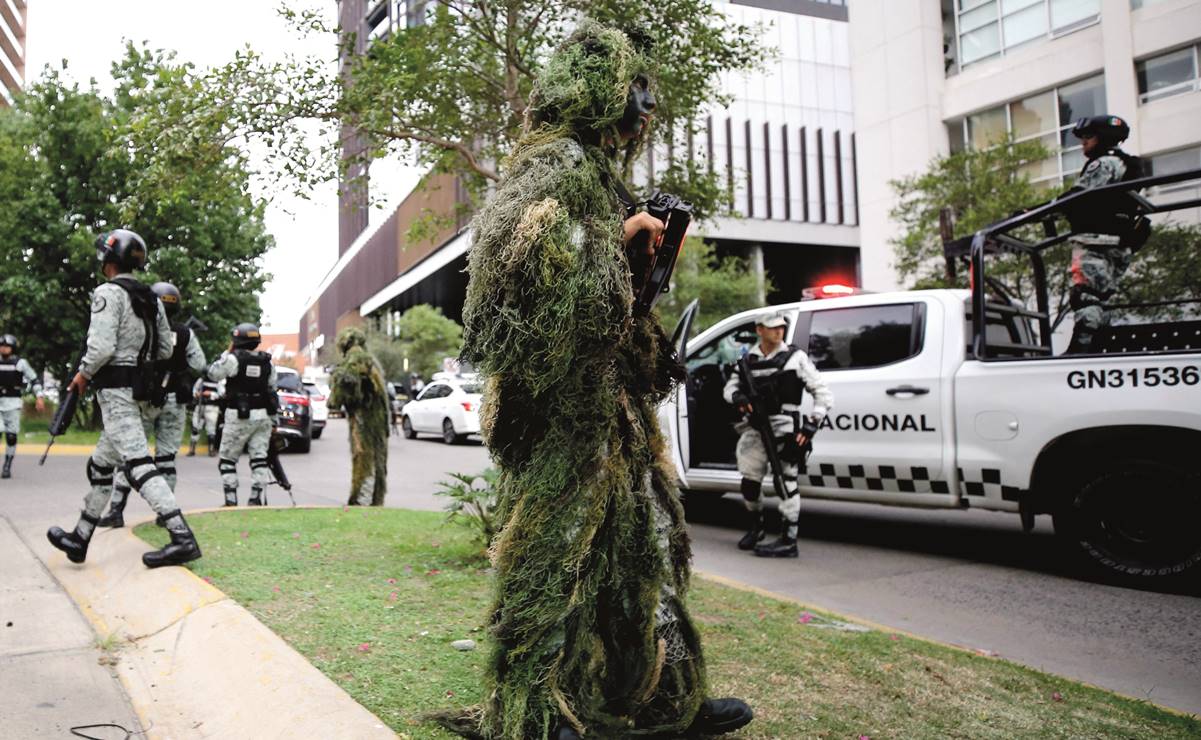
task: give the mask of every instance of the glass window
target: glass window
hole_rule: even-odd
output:
[[[1042,133],[1055,131],[1058,127],[1055,105],[1054,91],[1047,92],[1024,99],[1010,105],[1010,113],[1013,136],[1018,139],[1026,138]]]
[[[963,13],[960,17],[960,32],[963,34],[973,30],[981,28],[991,23],[995,23],[997,17],[996,2],[992,1],[968,12]]]
[[[876,367],[904,360],[921,352],[914,339],[913,325],[915,304],[894,305],[835,309],[812,312],[808,354],[820,370],[833,370]]]
[[[966,143],[964,133],[964,126],[962,121],[956,121],[947,125],[949,141],[950,152],[955,153],[960,152],[966,149]]]
[[[299,375],[288,373],[279,373],[277,376],[277,381],[276,385],[278,389],[296,392],[302,390],[303,386]]]
[[[969,142],[973,148],[983,148],[991,145],[1005,138],[1008,126],[1005,106],[973,114],[967,118]]]
[[[1054,32],[1062,32],[1087,24],[1096,18],[1100,12],[1100,0],[1049,0],[1050,10],[1051,27]]]
[[[1061,126],[1071,126],[1077,119],[1105,114],[1106,102],[1103,76],[1099,75],[1060,88],[1058,92],[1059,98],[1059,121]],[[1074,138],[1070,141],[1075,142]]]
[[[1141,103],[1197,89],[1196,52],[1194,46],[1137,62],[1136,69]]]
[[[749,350],[758,340],[753,320],[733,328],[707,343],[699,349],[689,355],[686,363],[687,369],[690,374],[702,366],[711,365],[720,367],[732,364],[740,359],[744,350]]]
[[[1172,174],[1188,170],[1201,168],[1201,147],[1192,147],[1190,148],[1154,155],[1144,160],[1148,175],[1160,176]]]
[[[1003,28],[1005,47],[1011,47],[1045,36],[1047,31],[1047,15],[1041,4],[1029,7],[1006,16],[1003,21]]]
[[[963,64],[968,64],[997,54],[1000,50],[1000,40],[998,24],[996,22],[961,35],[961,59]]]

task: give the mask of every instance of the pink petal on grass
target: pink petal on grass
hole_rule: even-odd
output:
[[[857,740],[871,740],[869,736],[865,735],[860,735]]]
[[[349,506],[343,506],[342,511],[344,512],[348,512],[349,510]]]
[[[281,593],[281,588],[277,585],[272,587],[273,592],[277,593]]]
[[[440,543],[435,541],[436,542],[431,542],[431,547],[436,548],[440,548]]]
[[[896,634],[892,634],[891,636],[890,634],[890,640],[895,641],[899,641],[900,637]]]
[[[403,569],[406,574],[411,574],[413,571],[413,567],[410,565],[405,565]]]
[[[1056,702],[1063,702],[1063,697],[1060,692],[1053,692],[1051,696],[1052,700]]]
[[[311,546],[312,549],[320,549],[321,547],[320,543],[313,543]]]
[[[391,591],[388,597],[388,600],[393,601],[397,601],[398,599],[398,592],[394,591]]]
[[[393,578],[388,578],[386,582],[390,585],[394,585],[397,583],[397,579]]]
[[[440,570],[435,568],[436,569],[431,569],[427,571],[427,575],[436,575],[440,573],[441,572]]]
[[[205,583],[212,584],[212,580],[211,578],[207,576],[203,576],[202,579]]]
[[[240,534],[240,538],[244,539],[248,538],[249,532],[247,531],[242,531]]]
[[[294,532],[292,535],[293,540],[294,539],[296,539],[300,538],[300,534],[299,532]]]
[[[807,612],[802,612],[799,617],[797,621],[801,624],[807,624],[811,622],[813,618],[813,615]]]
[[[371,648],[371,643],[365,642],[358,645],[357,650],[363,653],[369,652]]]

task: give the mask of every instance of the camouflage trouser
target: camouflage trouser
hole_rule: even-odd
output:
[[[109,500],[118,466],[122,468],[125,476],[140,493],[156,514],[168,514],[179,510],[172,489],[150,455],[145,422],[157,409],[143,402],[135,402],[129,388],[108,388],[97,392],[103,423],[103,430],[87,466],[87,475],[92,488],[85,498],[85,512],[90,517],[99,518]]]
[[[1102,305],[1116,290],[1117,283],[1129,266],[1132,258],[1131,249],[1118,246],[1119,238],[1115,236],[1101,235],[1078,235],[1069,240],[1072,250],[1070,303],[1074,313],[1074,328],[1069,352],[1091,352],[1096,335],[1110,323],[1111,315]]]
[[[267,458],[273,421],[269,418],[238,419],[236,410],[227,410],[221,440],[218,464],[227,501],[236,501],[236,492],[239,484],[236,466],[244,448],[248,450],[252,479],[252,500],[259,499],[271,479]]]
[[[191,426],[193,440],[197,440],[202,428],[211,442],[216,433],[217,424],[220,410],[216,404],[197,404],[193,412]]]
[[[143,428],[147,441],[153,434],[155,447],[154,464],[166,479],[173,493],[177,484],[176,456],[181,445],[187,410],[169,397],[162,407],[148,406],[143,419]],[[119,469],[114,474],[114,488],[112,498],[112,510],[123,510],[125,501],[131,489],[125,472]]]
[[[744,479],[758,483],[771,474],[769,459],[759,432],[753,429],[743,431],[737,443],[736,452],[738,470]],[[789,522],[796,522],[799,516],[799,497],[793,495],[797,489],[799,466],[796,461],[782,458],[781,465],[784,481],[787,492],[775,492],[786,502],[790,502],[788,507],[781,505],[781,512]],[[783,452],[787,443],[787,437],[776,437],[777,452]],[[753,502],[748,501],[748,508],[757,509],[758,499]],[[795,505],[790,503],[795,500]]]
[[[7,462],[15,456],[16,446],[19,438],[21,409],[19,407],[11,410],[0,410],[0,430],[4,435],[6,443],[5,457]]]

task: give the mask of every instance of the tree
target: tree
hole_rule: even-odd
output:
[[[439,308],[423,304],[412,307],[400,316],[395,328],[397,338],[395,342],[403,358],[407,358],[409,371],[417,373],[426,378],[442,369],[442,360],[447,357],[458,357],[462,349],[463,329],[457,322],[444,316]]]
[[[194,313],[211,328],[199,337],[210,357],[226,347],[231,326],[260,317],[257,296],[267,280],[259,261],[273,242],[263,227],[263,201],[250,195],[248,169],[243,155],[220,138],[192,132],[193,148],[160,147],[153,133],[138,127],[146,111],[184,108],[197,80],[189,66],[176,64],[170,55],[129,46],[125,58],[112,67],[117,88],[111,98],[100,95],[94,84],[84,89],[49,70],[17,97],[14,107],[0,110],[0,235],[0,257],[6,267],[0,279],[0,326],[22,338],[22,353],[62,378],[77,361],[89,319],[89,293],[102,280],[92,243],[100,233],[124,225],[144,236],[150,249],[148,280],[170,280],[182,291],[185,314]]]
[[[436,172],[458,174],[477,201],[498,178],[506,156],[520,134],[533,82],[544,60],[584,15],[637,32],[654,42],[652,77],[658,81],[659,103],[656,127],[673,154],[667,178],[706,215],[718,211],[723,191],[716,179],[687,152],[688,132],[696,133],[704,106],[726,101],[718,86],[722,72],[753,68],[765,55],[758,41],[759,29],[729,21],[710,0],[659,0],[650,15],[642,0],[434,0],[421,6],[425,21],[372,41],[367,53],[356,56],[345,74],[335,73],[323,60],[309,59],[270,63],[249,49],[207,77],[195,103],[187,109],[162,111],[151,127],[165,132],[160,141],[169,147],[177,139],[187,141],[191,125],[220,125],[228,135],[260,140],[275,154],[275,170],[302,188],[342,173],[364,172],[371,161],[397,152]],[[282,11],[302,32],[329,34],[332,46],[337,33],[316,11]],[[308,143],[315,122],[325,137],[322,150],[314,152]],[[353,37],[342,40],[353,49]]]
[[[898,272],[911,288],[967,287],[967,272],[960,269],[954,282],[947,278],[939,227],[939,210],[949,206],[954,219],[954,238],[966,236],[1015,212],[1054,198],[1065,187],[1031,184],[1027,173],[1050,154],[1038,141],[1020,142],[1004,141],[987,149],[972,149],[935,159],[926,172],[892,182],[899,202],[889,215],[901,225],[900,235],[892,241]],[[1201,292],[1201,228],[1159,218],[1146,245],[1136,253],[1130,267],[1108,304],[1149,303],[1171,300],[1200,300]],[[1071,246],[1065,243],[1044,250],[1053,329],[1072,312],[1069,305]],[[1017,255],[997,255],[989,259],[988,274],[1019,300],[1033,306],[1033,285],[1028,259]],[[1197,310],[1179,304],[1139,309],[1138,316],[1145,319],[1178,319]],[[1024,235],[1037,238],[1034,227]],[[1069,228],[1065,222],[1059,223],[1061,233]]]
[[[671,290],[660,298],[657,309],[666,326],[670,328],[692,300],[699,299],[699,311],[693,322],[692,333],[698,333],[724,317],[759,306],[759,278],[749,269],[744,260],[732,255],[718,258],[712,245],[695,236],[687,240],[672,277]],[[771,292],[771,284],[764,286],[764,292]]]

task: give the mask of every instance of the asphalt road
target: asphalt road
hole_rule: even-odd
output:
[[[734,498],[695,497],[688,501],[696,569],[742,581],[806,602],[918,635],[971,648],[1185,711],[1201,714],[1201,593],[1161,593],[1134,590],[1093,582],[1066,565],[1045,521],[1029,534],[1022,533],[1016,517],[986,512],[924,511],[865,505],[807,501],[803,507],[800,560],[763,560],[736,550],[742,507]],[[49,524],[72,525],[85,489],[82,457],[56,456],[38,470],[35,456],[19,456],[12,480],[0,482],[0,509],[26,538],[41,537]],[[451,472],[477,472],[488,465],[486,450],[476,442],[450,447],[433,437],[410,440],[391,438],[388,506],[432,510],[442,508],[434,489]],[[342,504],[349,494],[349,454],[344,422],[333,419],[323,438],[314,442],[312,454],[283,457],[298,504]],[[181,458],[178,496],[184,509],[219,506],[222,499],[215,458]],[[144,502],[135,497],[126,513],[134,518],[150,514]],[[249,490],[245,457],[240,464],[243,501]],[[273,487],[268,491],[272,505],[286,502],[286,494]]]

